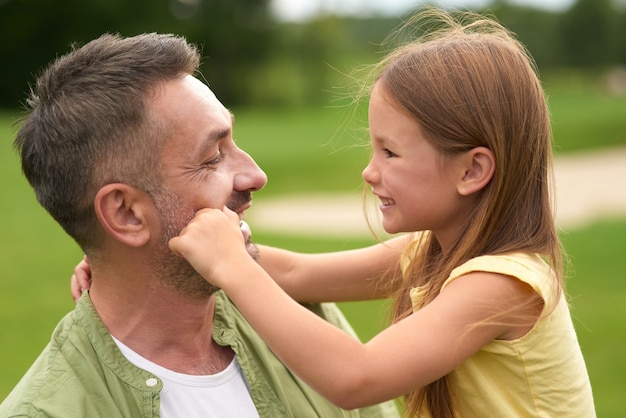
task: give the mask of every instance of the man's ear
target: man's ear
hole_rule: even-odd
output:
[[[463,171],[462,177],[459,181],[457,187],[458,193],[464,196],[468,196],[483,189],[491,180],[494,175],[496,166],[494,156],[491,150],[485,147],[476,147],[465,153],[461,160]]]
[[[104,186],[97,192],[94,202],[96,214],[104,230],[117,240],[131,247],[138,247],[147,243],[150,238],[150,230],[146,222],[146,218],[151,205],[151,201],[146,193],[138,189],[123,183],[112,183]]]

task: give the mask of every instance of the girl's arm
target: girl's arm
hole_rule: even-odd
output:
[[[376,245],[360,249],[322,254],[304,254],[262,245],[258,246],[261,253],[260,264],[279,285],[282,289],[298,302],[332,302],[376,299],[389,296],[397,283],[387,283],[381,285],[381,279],[385,273],[390,272],[399,265],[400,255],[408,240],[408,236],[401,236]],[[86,255],[76,266],[70,281],[71,296],[76,303],[84,291],[90,288],[91,271]],[[400,278],[390,273],[389,278]]]
[[[400,255],[408,240],[408,236],[402,236],[365,248],[338,252],[315,254],[304,254],[267,246],[259,245],[261,255],[259,261],[264,270],[271,276],[286,293],[299,302],[315,302],[365,300],[387,297],[395,287],[395,283],[381,283],[380,279],[398,267]],[[398,275],[389,274],[389,280],[393,277]]]
[[[496,338],[515,339],[527,332],[529,312],[514,309],[534,295],[529,287],[515,279],[492,273],[472,273],[455,280],[434,300],[416,313],[386,329],[366,344],[361,343],[313,314],[291,299],[247,253],[236,220],[236,215],[228,222],[223,212],[216,210],[202,210],[179,236],[170,241],[171,250],[183,256],[208,280],[224,289],[242,313],[282,361],[299,376],[329,400],[343,408],[351,409],[395,398],[415,388],[422,387],[452,371],[484,345]]]
[[[76,303],[84,291],[89,289],[91,282],[91,269],[86,256],[83,257],[83,258],[76,266],[70,280],[70,284],[71,296]]]

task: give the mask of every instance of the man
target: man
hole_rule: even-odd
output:
[[[34,189],[40,203],[78,243],[90,260],[92,282],[90,291],[82,296],[75,309],[60,322],[43,353],[0,407],[0,416],[125,417],[192,417],[196,416],[275,417],[396,416],[391,404],[347,412],[334,407],[295,377],[279,362],[221,292],[211,286],[184,261],[169,251],[168,244],[200,208],[227,206],[243,217],[251,202],[251,193],[264,187],[267,178],[248,154],[237,147],[232,138],[233,117],[206,86],[193,76],[198,67],[199,53],[182,38],[169,35],[147,34],[126,38],[107,34],[56,60],[40,77],[28,103],[32,110],[17,134],[16,145],[21,154],[23,171]],[[343,319],[333,305],[314,306],[318,313],[342,326]],[[250,255],[255,255],[254,244],[248,243]]]

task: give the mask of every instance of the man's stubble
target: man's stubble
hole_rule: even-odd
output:
[[[183,295],[198,298],[207,298],[220,289],[209,283],[198,273],[193,268],[185,259],[174,254],[169,247],[169,241],[178,235],[194,216],[195,212],[187,207],[179,196],[167,189],[162,189],[154,198],[155,205],[160,217],[162,232],[161,239],[152,261],[152,269],[162,283],[174,289]],[[236,210],[251,200],[251,192],[235,192],[227,204],[227,207],[232,210]],[[259,252],[257,247],[249,238],[246,243],[247,252],[257,261]]]

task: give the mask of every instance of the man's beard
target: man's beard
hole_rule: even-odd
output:
[[[153,258],[152,267],[154,272],[163,284],[170,286],[182,295],[198,298],[207,298],[220,289],[206,281],[185,259],[174,254],[169,247],[169,241],[178,235],[194,216],[195,212],[191,211],[184,213],[185,204],[176,194],[166,189],[162,189],[154,198],[156,208],[159,213],[163,233],[161,240]],[[240,192],[233,195],[227,204],[228,208],[235,210],[241,207],[251,199],[250,192]],[[246,247],[251,257],[258,261],[259,253],[257,246],[249,238],[246,243]]]

